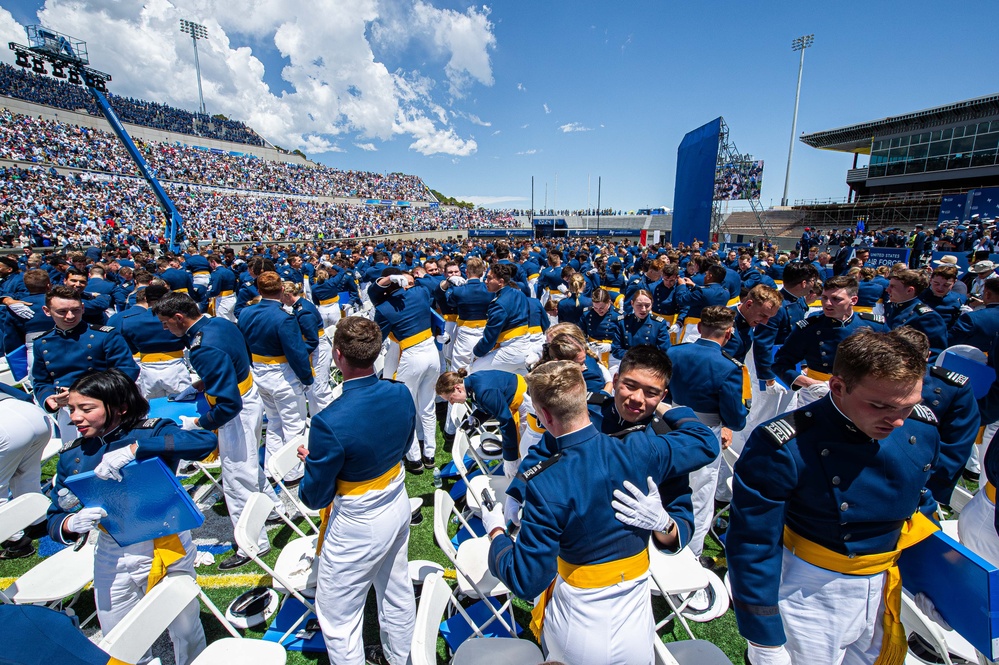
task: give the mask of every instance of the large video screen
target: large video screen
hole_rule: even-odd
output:
[[[714,200],[738,200],[759,199],[761,195],[764,162],[760,160],[754,161],[747,160],[743,161],[719,164],[716,170],[714,192]]]

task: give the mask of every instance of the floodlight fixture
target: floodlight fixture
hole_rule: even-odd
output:
[[[206,115],[206,108],[204,102],[197,43],[199,39],[208,39],[208,34],[207,29],[203,25],[192,22],[185,19],[180,19],[180,31],[191,36],[194,48],[195,62],[200,105],[200,112]]]
[[[795,141],[796,127],[799,104],[805,49],[811,47],[814,41],[814,34],[808,34],[796,38],[792,40],[792,52],[801,52],[800,58],[791,133],[785,180],[784,190],[781,205],[788,206],[788,194],[793,152]]]

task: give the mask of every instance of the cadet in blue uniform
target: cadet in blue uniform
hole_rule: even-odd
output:
[[[211,271],[206,295],[212,309],[209,313],[235,323],[236,319],[234,311],[238,281],[234,272],[220,262],[219,257],[213,254],[208,257],[208,264]]]
[[[732,337],[725,346],[725,351],[739,362],[743,364],[754,342],[754,331],[757,326],[764,325],[780,310],[782,299],[777,290],[764,284],[759,284],[746,293],[742,301],[732,308],[736,315]]]
[[[958,273],[957,267],[952,265],[943,265],[934,269],[930,277],[929,287],[922,291],[919,295],[920,300],[934,309],[944,320],[945,328],[949,330],[956,321],[961,313],[966,301],[965,297],[952,290],[957,279]]]
[[[982,296],[985,307],[973,311],[962,313],[949,331],[948,345],[968,344],[989,354],[992,343],[999,331],[999,278],[989,278],[984,284]]]
[[[674,328],[678,320],[685,318],[687,311],[686,307],[681,308],[675,301],[676,287],[680,268],[675,264],[669,264],[663,267],[661,280],[653,284],[649,290],[653,296],[653,313],[664,319],[670,325],[671,343],[675,343],[679,327]]]
[[[175,257],[159,259],[158,264],[160,271],[159,277],[166,281],[174,292],[183,293],[187,293],[195,298],[193,277],[191,273],[182,269],[180,261]]]
[[[325,410],[313,418],[308,449],[299,449],[306,466],[299,496],[308,508],[329,510],[318,567],[317,612],[331,663],[361,665],[365,662],[362,638],[363,610],[370,586],[375,586],[384,655],[392,665],[406,664],[415,627],[416,605],[408,571],[408,548],[411,511],[400,464],[415,435],[416,411],[408,390],[402,383],[378,379],[372,367],[381,350],[382,341],[378,325],[361,317],[342,318],[334,335],[334,362],[344,375],[343,393]]]
[[[881,316],[865,313],[854,313],[853,307],[857,298],[857,281],[851,277],[840,276],[829,279],[824,285],[821,298],[823,311],[798,322],[775,357],[773,371],[786,386],[800,390],[797,398],[803,405],[823,396],[828,390],[828,380],[831,376],[838,345],[857,330],[867,328],[880,332],[886,330]],[[808,366],[803,374],[796,366],[799,362]]]
[[[547,261],[549,266],[542,268],[536,284],[536,291],[542,303],[546,303],[549,299],[560,300],[568,290],[567,286],[562,278],[562,253],[558,251],[549,251]]]
[[[904,629],[899,620],[899,580],[895,563],[898,550],[917,542],[937,528],[926,518],[937,506],[925,488],[939,453],[939,436],[932,411],[920,404],[925,361],[919,351],[898,334],[860,331],[839,344],[828,397],[756,428],[735,467],[731,521],[725,546],[739,631],[750,642],[748,660],[754,665],[849,662],[873,664],[880,654],[901,663],[907,648]],[[885,606],[894,613],[885,618]]]
[[[775,315],[765,324],[758,326],[754,329],[753,342],[754,360],[757,372],[757,378],[761,381],[773,382],[777,376],[772,369],[774,357],[774,349],[783,345],[795,325],[806,317],[808,306],[805,298],[809,293],[812,286],[818,278],[817,270],[811,263],[795,262],[786,266],[783,271],[783,285],[780,291],[782,305]]]
[[[609,368],[618,366],[620,360],[610,355],[618,320],[621,315],[619,311],[614,309],[609,294],[602,289],[598,289],[591,294],[592,304],[590,310],[583,316],[580,326],[586,336],[589,343],[603,365]]]
[[[522,374],[526,372],[526,359],[530,352],[528,299],[516,286],[513,280],[513,267],[503,264],[495,264],[490,270],[485,280],[486,288],[495,295],[487,310],[487,319],[482,336],[473,349],[474,360],[470,368],[470,372],[486,369],[498,369]]]
[[[588,417],[585,386],[577,364],[563,360],[542,364],[526,378],[540,419],[555,440],[558,454],[525,471],[526,497],[520,534],[515,543],[506,533],[503,506],[484,512],[483,522],[491,542],[488,560],[489,569],[518,597],[529,599],[542,595],[534,610],[535,625],[547,657],[579,665],[652,662],[653,623],[647,571],[650,529],[627,525],[614,519],[613,491],[627,481],[641,489],[666,477],[671,471],[674,451],[659,437],[629,439],[627,444],[599,432]],[[661,547],[675,548],[679,545],[678,528],[668,515],[654,525]]]
[[[295,317],[284,310],[280,301],[283,291],[280,278],[275,272],[269,271],[261,274],[257,279],[257,287],[262,298],[261,302],[241,312],[238,325],[251,353],[253,378],[261,397],[268,424],[265,440],[267,456],[276,452],[297,437],[306,433],[306,406],[305,389],[314,382],[309,352]],[[298,469],[290,471],[285,479],[292,482],[302,477]]]
[[[306,395],[309,406],[309,413],[314,416],[329,405],[333,395],[331,383],[332,347],[324,327],[322,317],[317,307],[303,296],[303,282],[283,281],[283,289],[282,302],[286,307],[290,307],[300,326],[303,338],[309,351],[314,380],[312,384],[306,388]]]
[[[472,257],[466,261],[467,280],[459,276],[449,276],[446,283],[441,286],[446,288],[446,302],[457,310],[456,326],[451,358],[453,367],[460,368],[469,366],[474,358],[473,349],[480,339],[487,321],[487,313],[494,296],[486,287],[481,278],[485,271],[485,264],[480,258]]]
[[[202,391],[210,407],[208,412],[196,418],[182,417],[184,429],[217,430],[223,490],[230,519],[234,528],[251,494],[261,492],[268,494],[279,513],[284,510],[272,487],[267,481],[258,456],[263,414],[263,406],[250,370],[250,352],[242,335],[236,325],[223,318],[203,316],[194,300],[186,294],[169,294],[153,304],[153,311],[164,328],[188,345],[191,365],[199,377],[199,383],[189,392]],[[218,565],[221,570],[230,570],[251,561],[245,553],[238,550]],[[257,539],[263,553],[269,550],[266,530],[262,529]]]
[[[51,289],[46,297],[45,313],[54,321],[55,327],[35,340],[35,356],[31,370],[36,402],[50,414],[58,411],[57,420],[61,431],[72,431],[67,406],[68,388],[75,380],[90,372],[117,368],[134,380],[138,378],[139,370],[125,341],[115,329],[104,326],[91,326],[82,321],[83,307],[79,293],[69,286],[58,286]]]
[[[696,340],[696,325],[700,319],[700,313],[704,307],[715,305],[727,306],[731,298],[729,291],[723,284],[726,274],[726,269],[719,264],[708,267],[705,274],[703,287],[697,286],[694,280],[687,278],[678,278],[673,296],[676,306],[682,309],[686,308],[686,314],[682,321],[678,318],[677,322],[680,327],[677,337],[677,343],[692,342]]]
[[[139,393],[132,379],[115,368],[85,376],[74,382],[67,397],[72,422],[81,437],[73,440],[69,429],[62,432],[66,443],[60,452],[53,493],[59,499],[51,505],[48,515],[48,533],[56,543],[69,544],[95,530],[107,512],[100,506],[81,507],[64,484],[67,477],[92,470],[98,478],[110,483],[121,479],[121,468],[131,461],[158,457],[175,470],[181,459],[203,459],[216,447],[216,437],[209,431],[186,432],[169,420],[147,419],[148,404]],[[104,635],[110,632],[164,575],[187,574],[193,579],[196,550],[187,531],[175,535],[122,547],[103,531],[98,536],[94,559],[94,593],[99,622]],[[200,620],[199,603],[195,598],[170,625],[176,662],[180,665],[187,665],[205,648],[206,642]],[[153,570],[154,556],[161,553],[167,570]]]
[[[591,298],[583,295],[586,288],[586,281],[582,274],[576,273],[569,278],[569,290],[571,295],[559,301],[557,306],[558,310],[558,321],[579,325],[582,319],[592,305]]]
[[[191,273],[192,281],[193,285],[205,290],[209,287],[212,270],[208,259],[200,254],[196,246],[191,249],[191,255],[186,256],[184,264],[184,268]]]
[[[50,285],[50,279],[46,270],[28,270],[24,275],[24,283],[29,293],[0,310],[0,324],[2,328],[4,354],[8,354],[24,344],[27,354],[27,366],[30,372],[34,357],[33,348],[35,340],[54,326],[52,319],[44,313],[46,294]]]
[[[875,307],[885,299],[885,286],[880,279],[877,279],[877,272],[872,268],[866,267],[860,269],[858,285],[858,301],[854,309],[858,312],[872,313]]]
[[[901,270],[891,274],[887,291],[890,301],[885,308],[886,313],[885,320],[889,328],[893,329],[907,325],[923,332],[929,338],[931,349],[931,361],[947,347],[947,329],[942,317],[929,306],[921,302],[916,295],[926,288],[927,280],[924,273],[914,270]]]
[[[665,352],[670,346],[669,325],[657,316],[651,314],[652,306],[652,296],[648,291],[638,290],[632,297],[632,313],[619,316],[614,331],[611,348],[611,355],[617,359],[621,359],[630,348],[641,345],[652,345]]]

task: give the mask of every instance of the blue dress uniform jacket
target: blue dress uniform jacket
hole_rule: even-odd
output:
[[[259,293],[255,285],[255,280],[248,284],[243,284],[237,293],[237,299],[233,309],[234,316],[238,319],[242,313],[249,305],[250,301],[259,296]]]
[[[980,422],[979,410],[969,378],[961,374],[939,367],[929,367],[924,378],[922,392],[923,404],[931,409],[939,422],[940,455],[927,486],[937,501],[948,505],[954,488],[969,457],[977,435]]]
[[[230,269],[220,265],[215,270],[211,272],[207,296],[209,298],[222,297],[236,294],[238,283],[235,273]]]
[[[777,377],[772,368],[774,357],[774,347],[783,345],[795,324],[807,317],[808,304],[803,297],[796,297],[784,289],[781,289],[782,303],[781,307],[766,324],[757,326],[754,330],[753,338],[754,360],[759,380],[768,381]]]
[[[303,339],[310,355],[318,347],[320,333],[325,334],[322,317],[316,306],[305,298],[299,298],[292,307],[292,311],[298,322],[301,329]]]
[[[782,562],[782,533],[785,525],[802,537],[843,555],[880,553],[895,550],[903,523],[918,510],[929,517],[936,508],[931,494],[924,489],[939,455],[939,437],[933,413],[919,404],[904,424],[881,441],[870,439],[841,414],[828,395],[811,405],[786,414],[755,429],[734,469],[733,496],[726,551],[730,569],[735,612],[741,635],[753,643],[774,647],[786,641],[778,604]]]
[[[158,275],[168,284],[172,291],[176,292],[187,293],[195,299],[194,290],[194,285],[191,273],[183,270],[172,268],[168,268]]]
[[[591,355],[587,354],[584,359],[582,371],[587,390],[589,392],[602,392],[606,386],[604,375],[598,360]]]
[[[210,265],[207,258],[201,255],[191,255],[186,258],[184,268],[193,275],[202,274],[207,274],[211,272]]]
[[[512,407],[520,381],[518,375],[500,370],[483,370],[465,377],[464,382],[466,392],[474,407],[483,411],[498,421],[502,437],[503,458],[512,462],[520,458],[518,425],[515,419],[515,411]]]
[[[948,345],[968,344],[977,348],[989,354],[994,339],[999,332],[999,303],[991,303],[981,309],[961,314],[949,332]]]
[[[836,351],[839,343],[861,328],[869,328],[877,332],[887,332],[881,316],[865,313],[855,313],[845,321],[839,321],[818,313],[796,323],[781,349],[777,352],[773,366],[773,371],[788,387],[800,373],[796,366],[800,361],[813,370],[825,374],[831,374]]]
[[[175,472],[181,460],[202,460],[218,446],[216,434],[203,429],[186,431],[168,419],[152,418],[141,422],[136,428],[125,431],[118,429],[102,437],[81,437],[63,446],[60,452],[52,496],[58,496],[59,490],[65,487],[65,479],[77,474],[94,470],[107,452],[128,446],[137,442],[136,459],[141,460],[158,457]],[[68,543],[62,532],[62,523],[69,514],[55,500],[48,509],[48,534],[56,543]]]
[[[667,287],[662,280],[650,285],[653,301],[652,312],[662,317],[670,319],[674,321],[678,320],[682,320],[686,317],[687,311],[687,307],[680,307],[675,300],[676,287]]]
[[[33,339],[54,327],[53,319],[45,314],[42,308],[45,303],[45,294],[36,294],[23,297],[23,301],[28,303],[33,313],[33,317],[25,320],[6,307],[0,308],[0,325],[2,325],[3,343],[3,350],[5,354],[9,353],[25,343],[29,336]]]
[[[537,294],[540,298],[542,288],[551,292],[557,292],[559,287],[566,285],[561,276],[563,266],[549,267],[542,268],[536,286],[537,290]]]
[[[477,359],[486,355],[499,343],[499,337],[503,333],[525,327],[524,334],[529,324],[529,313],[528,298],[516,288],[509,286],[505,286],[496,293],[487,310],[487,323],[483,331],[483,335],[473,348],[473,354]]]
[[[544,307],[537,298],[528,298],[526,300],[528,307],[528,331],[530,334],[545,333],[550,326],[550,319]]]
[[[494,297],[487,289],[480,278],[470,278],[464,285],[457,287],[451,285],[445,293],[447,303],[456,309],[459,325],[463,322],[470,321],[486,321],[488,308]]]
[[[278,300],[263,299],[258,305],[248,308],[243,312],[238,324],[252,355],[275,357],[285,356],[292,370],[305,387],[313,383],[313,376],[309,353],[296,318],[284,310]]]
[[[863,280],[858,283],[858,299],[857,306],[864,307],[872,307],[878,303],[884,297],[885,289],[881,282],[873,280]]]
[[[586,296],[581,295],[578,299],[570,295],[560,300],[557,306],[558,319],[561,324],[566,322],[580,325],[582,319],[592,306],[592,299]]]
[[[674,290],[673,298],[676,306],[687,309],[684,319],[689,316],[699,318],[703,308],[710,306],[727,306],[731,297],[728,290],[722,284],[712,283],[702,287],[689,287],[685,284],[678,283]]]
[[[23,281],[23,276],[19,273],[12,273],[0,279],[0,297],[10,297],[19,300],[23,300],[29,293]],[[58,282],[53,278],[52,284],[63,283],[61,278]]]
[[[754,339],[754,329],[749,326],[748,322],[738,309],[734,306],[736,316],[733,328],[733,334],[729,341],[724,348],[726,353],[737,360],[741,363],[745,362],[746,357],[753,345]]]
[[[633,438],[642,446],[649,445],[650,439],[659,438],[671,451],[666,473],[660,480],[659,489],[663,507],[677,523],[680,541],[683,545],[688,542],[693,531],[692,503],[688,475],[715,459],[720,452],[718,439],[709,428],[700,422],[690,408],[671,408],[662,417],[656,416],[635,424],[624,420],[618,414],[612,397],[604,393],[593,393],[588,397],[590,421],[599,431],[622,441],[622,445],[628,446]],[[558,451],[555,437],[546,432],[538,443],[531,447],[520,466],[522,472],[532,468],[555,456]],[[524,473],[518,473],[507,489],[507,495],[522,503],[527,493]]]
[[[313,303],[317,305],[334,304],[339,304],[342,306],[346,303],[340,303],[338,299],[340,294],[340,291],[336,283],[336,278],[331,278],[320,283],[316,283],[311,286],[311,291]]]
[[[204,383],[204,393],[211,407],[209,411],[199,417],[199,424],[205,429],[218,429],[240,414],[243,405],[241,395],[250,385],[250,352],[243,336],[236,324],[222,318],[202,317],[187,331],[186,342],[190,350],[189,357],[192,367]],[[247,387],[241,391],[240,383]]]
[[[629,348],[640,345],[652,345],[665,352],[670,348],[669,329],[669,324],[654,314],[650,314],[643,319],[639,319],[635,314],[620,315],[615,326],[612,341],[611,355],[615,358],[622,359]]]
[[[965,298],[959,294],[952,291],[941,298],[935,295],[931,289],[927,288],[918,296],[919,300],[933,308],[943,319],[945,324],[946,329],[950,329],[961,314],[961,307],[965,302]]]
[[[387,288],[373,282],[369,289],[369,295],[375,306],[375,321],[380,326],[383,337],[387,339],[391,336],[394,341],[399,342],[431,330],[432,309],[426,290],[415,286],[409,289],[398,289],[389,294]]]
[[[184,340],[176,336],[164,329],[158,317],[147,308],[138,306],[117,314],[109,319],[109,326],[114,327],[125,340],[132,354],[182,352],[186,345]]]
[[[669,384],[669,389],[675,403],[688,407],[696,412],[718,414],[723,425],[737,432],[745,428],[747,413],[742,394],[743,378],[741,364],[725,354],[717,343],[700,337],[695,342],[671,347],[667,353],[673,365],[673,372]]]
[[[313,509],[327,508],[335,497],[337,480],[360,482],[379,477],[401,462],[415,434],[416,410],[409,390],[403,383],[379,379],[373,374],[344,382],[342,394],[320,413],[313,417],[309,438],[309,454],[305,462],[305,471],[300,487],[300,497],[305,505]]]
[[[886,316],[885,317],[887,326],[892,329],[907,325],[926,334],[929,339],[931,350],[931,361],[947,347],[947,329],[942,317],[917,297],[907,302],[898,304],[890,303],[885,305]]]
[[[123,337],[113,328],[106,326],[92,326],[82,322],[71,330],[65,331],[54,328],[36,339],[33,347],[34,359],[31,371],[36,398],[39,405],[44,405],[46,399],[56,393],[59,388],[69,388],[75,380],[92,371],[101,371],[113,368],[119,369],[134,381],[139,376],[139,370]]]
[[[661,479],[669,476],[674,451],[664,440],[657,437],[621,441],[601,433],[592,425],[558,438],[556,442],[558,454],[526,472],[526,497],[520,532],[515,544],[506,533],[497,536],[491,543],[488,560],[488,569],[518,597],[532,599],[542,592],[557,575],[557,558],[575,565],[603,563],[636,555],[647,548],[650,532],[625,525],[615,519],[611,504],[613,491],[620,488],[626,479],[641,488],[647,477]]]
[[[617,310],[612,307],[609,307],[606,314],[601,316],[592,308],[584,314],[580,323],[581,328],[589,340],[604,341],[612,342],[614,337],[618,321],[622,314]]]

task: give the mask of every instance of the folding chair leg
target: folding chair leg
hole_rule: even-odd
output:
[[[209,609],[212,613],[220,622],[227,631],[235,638],[241,638],[243,637],[232,625],[209,598],[205,592],[199,588],[199,596],[201,600]]]
[[[663,592],[662,594],[671,609],[672,614],[668,616],[656,626],[656,630],[658,630],[675,616],[680,622],[682,626],[692,640],[696,639],[687,621],[683,615],[682,610],[689,602],[690,596],[679,606],[675,604],[669,594]]]

